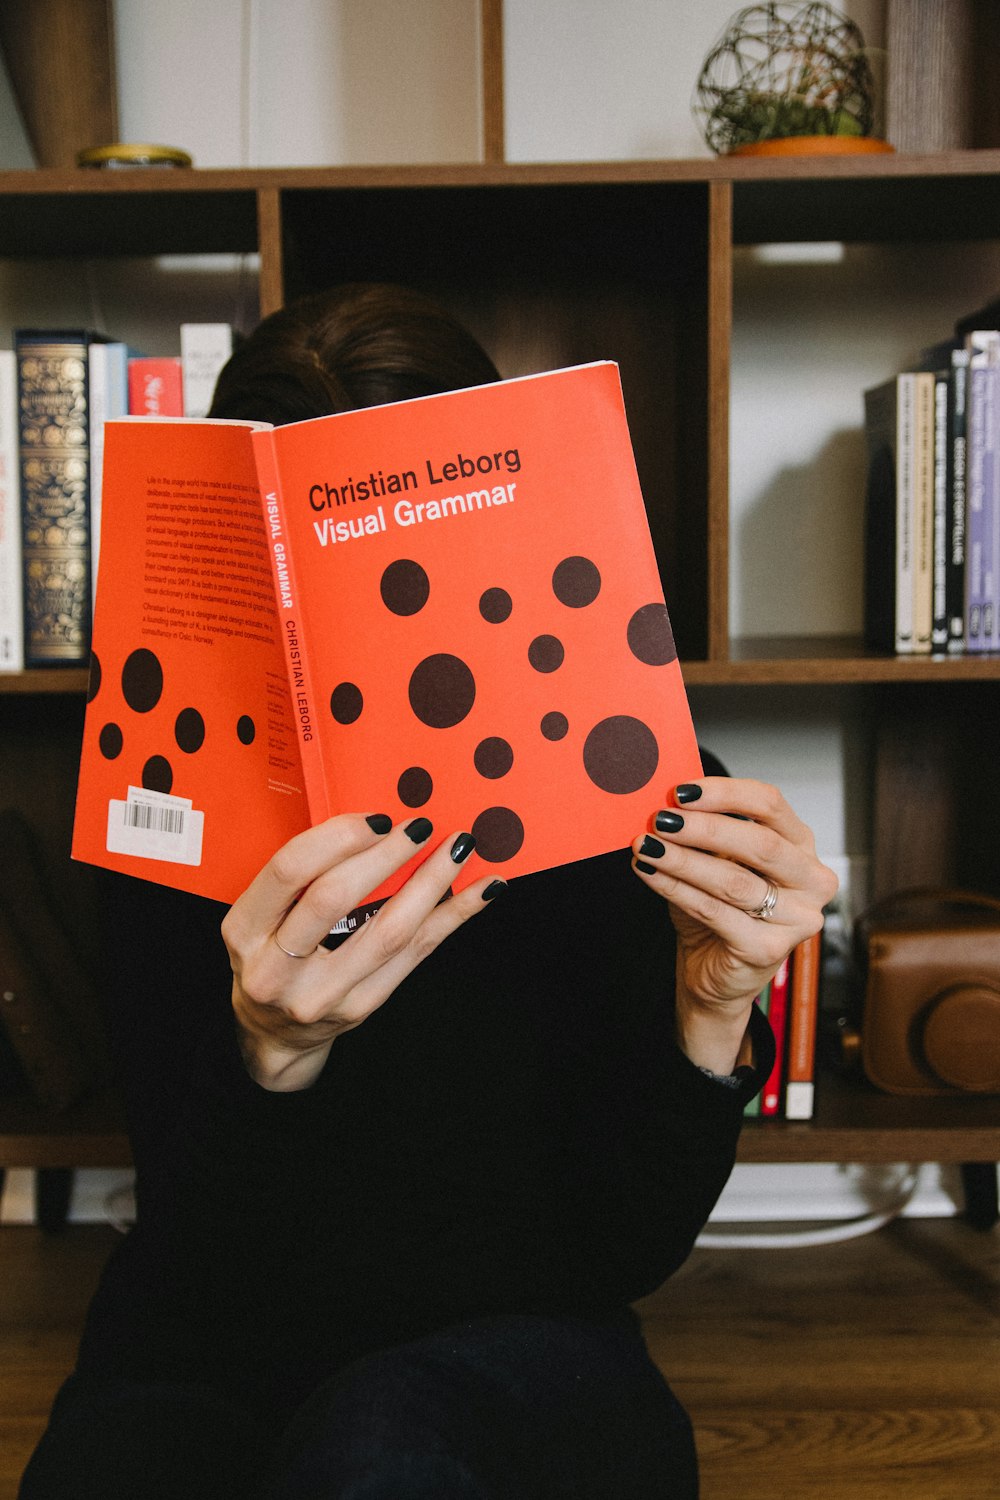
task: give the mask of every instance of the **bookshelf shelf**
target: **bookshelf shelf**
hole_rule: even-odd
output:
[[[651,525],[688,683],[700,690],[790,688],[801,694],[842,687],[871,714],[874,895],[908,884],[969,884],[997,892],[1000,791],[990,750],[1000,735],[1000,658],[901,659],[871,653],[856,638],[803,637],[732,639],[729,604],[729,444],[734,255],[743,246],[794,241],[923,244],[931,257],[937,244],[1000,238],[1000,151],[839,159],[721,160],[322,169],[0,172],[0,257],[78,264],[82,259],[226,253],[255,256],[258,312],[341,279],[399,278],[438,297],[473,328],[508,375],[606,357],[619,362]],[[822,1079],[815,1123],[747,1126],[741,1160],[990,1160],[997,1154],[1000,1101],[897,1101],[839,1080]],[[52,858],[66,865],[86,671],[62,669],[0,676],[0,737],[5,799],[34,815]],[[63,1118],[47,1117],[21,1100],[0,1100],[0,1165],[117,1165],[128,1158],[119,1111],[110,1099],[96,1099]],[[787,695],[789,714],[804,699]]]
[[[131,1160],[122,1107],[114,1094],[102,1093],[83,1100],[64,1111],[56,1113],[41,1108],[28,1096],[17,1094],[0,1098],[0,1168],[21,1168],[128,1167]]]

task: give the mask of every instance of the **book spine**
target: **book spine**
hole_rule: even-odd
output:
[[[935,378],[932,373],[922,372],[915,375],[914,394],[913,485],[912,490],[913,509],[912,530],[914,609],[913,652],[926,655],[931,649],[933,610],[934,463],[935,401]]]
[[[89,657],[91,619],[88,382],[88,336],[78,333],[19,331],[15,336],[18,371],[19,437],[25,666],[85,665]]]
[[[951,653],[962,653],[965,649],[965,607],[967,468],[968,393],[969,355],[967,349],[953,350],[949,386],[948,427],[948,552],[946,570],[946,606],[948,625],[947,650]]]
[[[982,579],[983,597],[982,634],[983,650],[990,651],[996,648],[997,582],[997,512],[1000,483],[1000,370],[992,363],[986,373],[984,408],[985,428],[983,474],[982,540],[983,546]]]
[[[105,423],[110,420],[126,415],[128,410],[127,373],[127,345],[110,341],[92,343],[89,350],[89,382],[91,569],[92,599],[96,597],[97,574],[99,557]]]
[[[949,516],[948,469],[949,395],[952,381],[950,369],[935,374],[934,399],[933,478],[933,605],[931,629],[931,649],[936,653],[945,651],[948,644],[947,581]]]
[[[18,420],[16,364],[14,351],[2,350],[0,354],[0,672],[22,671],[24,664],[24,641],[22,607],[22,562],[18,449]]]
[[[864,392],[864,420],[867,456],[864,508],[864,564],[863,587],[864,635],[866,645],[884,653],[895,650],[896,631],[897,465],[897,438],[898,380],[894,378]]]
[[[896,439],[897,485],[896,500],[897,507],[896,526],[895,651],[902,654],[912,653],[914,646],[914,614],[915,580],[913,524],[914,508],[914,431],[915,375],[908,372],[898,376],[897,430]]]
[[[315,715],[320,711],[313,692],[308,647],[298,609],[299,592],[284,511],[284,502],[271,430],[255,433],[252,440],[272,572],[274,591],[285,658],[292,716],[296,725],[310,825],[316,825],[340,810],[333,805],[332,791],[323,761],[322,740],[317,731]]]
[[[762,1092],[760,1112],[762,1118],[774,1118],[779,1117],[782,1097],[782,1086],[785,1070],[786,1037],[791,963],[787,958],[780,967],[771,982],[768,1018],[773,1032],[776,1050],[775,1063]]]
[[[822,932],[803,940],[796,948],[792,959],[788,1023],[788,1045],[785,1102],[785,1118],[791,1120],[811,1119],[814,1111],[815,1077],[815,1058]]]
[[[985,331],[970,334],[970,401],[969,408],[965,615],[967,651],[984,652],[990,648],[990,602],[987,590],[990,581],[993,525],[992,488],[995,476],[996,416],[990,412],[995,405],[995,371],[992,366],[993,351],[1000,336]]]
[[[755,1118],[760,1116],[761,1107],[762,1091],[759,1091],[747,1105],[744,1110],[744,1118]],[[771,982],[769,981],[755,1002],[763,1015],[768,1016],[770,1008]]]
[[[233,352],[232,326],[221,323],[183,323],[180,329],[180,337],[184,414],[189,417],[201,418],[207,416],[211,403],[218,374]]]
[[[179,357],[161,357],[133,356],[128,363],[128,414],[151,416],[184,416],[184,411],[181,361]]]

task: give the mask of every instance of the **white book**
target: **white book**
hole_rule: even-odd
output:
[[[915,557],[913,525],[914,516],[915,464],[914,440],[916,393],[916,375],[910,371],[897,376],[896,450],[897,454],[896,597],[895,649],[899,653],[913,653],[914,647]]]
[[[201,418],[207,415],[219,372],[232,354],[233,341],[231,325],[223,323],[183,323],[180,330],[184,412],[187,417]]]
[[[0,672],[14,672],[24,670],[24,632],[22,606],[22,567],[16,358],[13,350],[0,350]]]
[[[92,599],[96,596],[96,588],[99,554],[104,442],[104,426],[106,421],[128,415],[128,347],[124,342],[94,342],[88,346],[88,410],[90,453],[90,560]]]

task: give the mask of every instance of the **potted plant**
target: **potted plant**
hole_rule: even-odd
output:
[[[872,134],[875,116],[875,83],[862,35],[855,23],[819,0],[804,4],[785,4],[773,0],[739,10],[706,58],[696,86],[695,105],[708,146],[720,154],[766,154],[841,153],[849,151],[890,151],[892,147]]]

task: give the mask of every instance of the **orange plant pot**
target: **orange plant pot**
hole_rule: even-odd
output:
[[[741,145],[733,148],[726,154],[733,156],[755,156],[778,157],[808,155],[830,155],[869,154],[892,152],[895,148],[887,142],[879,138],[860,136],[811,135],[805,136],[775,138]]]

